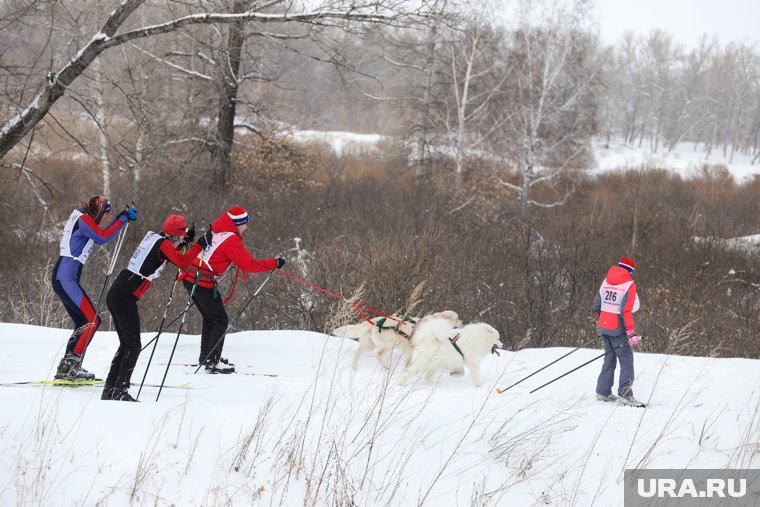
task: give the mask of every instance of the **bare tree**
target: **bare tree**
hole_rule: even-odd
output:
[[[523,22],[510,38],[507,90],[508,104],[503,105],[513,110],[500,133],[503,151],[516,167],[520,180],[514,183],[499,177],[499,183],[518,196],[521,213],[525,214],[529,206],[555,207],[565,202],[572,189],[560,189],[558,198],[550,202],[540,201],[531,197],[531,191],[538,186],[553,183],[564,168],[585,168],[588,164],[588,151],[595,124],[594,92],[599,83],[600,70],[595,60],[595,43],[580,30],[589,5],[585,0],[579,0],[566,6],[558,0],[540,4],[549,10],[537,23],[533,9],[539,4],[533,4],[523,14]]]
[[[455,167],[455,188],[461,187],[465,157],[474,150],[486,147],[485,142],[496,133],[509,116],[509,111],[495,107],[496,100],[501,94],[503,85],[509,75],[505,67],[504,54],[499,45],[502,35],[484,16],[485,11],[480,11],[468,19],[461,29],[449,30],[443,45],[447,73],[441,79],[448,84],[449,95],[443,101],[444,107],[437,112],[437,123],[445,132],[454,151]]]

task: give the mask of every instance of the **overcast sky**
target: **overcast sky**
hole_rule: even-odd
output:
[[[631,30],[640,35],[646,34],[655,29],[659,28],[671,34],[675,40],[689,47],[695,46],[700,35],[705,33],[718,35],[720,42],[742,41],[760,44],[760,0],[597,0],[596,16],[603,41],[610,44],[617,42],[626,30]]]

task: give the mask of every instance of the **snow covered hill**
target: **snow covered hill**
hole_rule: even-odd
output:
[[[625,468],[760,468],[760,361],[742,359],[717,359],[636,353],[636,397],[651,404],[642,410],[594,401],[598,361],[531,395],[529,391],[600,353],[596,349],[582,349],[501,396],[494,388],[504,387],[565,353],[568,349],[528,349],[483,360],[483,387],[475,389],[468,377],[441,376],[435,385],[398,385],[399,372],[382,370],[373,356],[364,357],[356,374],[349,368],[356,342],[303,331],[250,331],[229,335],[224,354],[238,365],[239,375],[192,375],[193,367],[178,365],[170,368],[166,385],[189,383],[190,389],[168,388],[155,403],[157,388],[145,387],[137,404],[100,400],[100,388],[12,385],[8,382],[51,378],[70,331],[0,323],[0,342],[5,358],[0,374],[0,505],[242,505],[427,505],[432,506],[477,505],[623,505],[622,475]],[[83,365],[103,377],[118,343],[114,332],[98,332]],[[182,335],[174,362],[191,363],[198,357],[199,337]],[[176,334],[163,334],[153,362],[166,364]],[[151,366],[147,382],[160,383],[164,366]],[[140,381],[148,358],[147,350],[140,358],[133,380]],[[144,343],[154,336],[145,332]]]

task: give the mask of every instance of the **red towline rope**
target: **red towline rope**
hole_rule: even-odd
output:
[[[308,281],[281,270],[275,270],[275,272],[284,276],[288,277],[312,288],[327,294],[339,300],[348,301],[345,297],[318,286]],[[366,305],[356,302],[351,302],[352,307],[366,320],[371,323],[371,321],[361,309],[363,309],[378,315],[392,320],[401,323],[402,320],[374,309]]]

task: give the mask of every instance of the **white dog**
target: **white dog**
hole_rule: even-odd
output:
[[[471,323],[459,329],[453,328],[449,322],[443,319],[432,319],[418,327],[415,333],[415,342],[410,365],[404,377],[404,381],[412,374],[424,374],[426,382],[432,382],[434,375],[443,369],[449,369],[452,375],[458,376],[464,374],[464,365],[468,368],[473,383],[477,386],[481,386],[480,371],[480,362],[490,353],[499,353],[495,350],[501,347],[498,331],[490,325],[483,323]]]
[[[390,368],[390,361],[385,355],[396,347],[402,352],[405,366],[409,366],[411,360],[413,347],[415,330],[427,321],[433,319],[441,319],[447,322],[453,327],[461,327],[462,323],[456,312],[448,310],[431,314],[419,319],[412,319],[394,316],[395,320],[381,317],[351,325],[343,326],[334,330],[332,334],[338,337],[350,338],[358,340],[359,346],[355,352],[352,364],[354,370],[358,369],[358,364],[362,356],[376,348],[378,361],[386,368]]]

